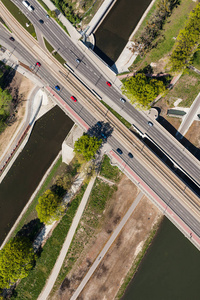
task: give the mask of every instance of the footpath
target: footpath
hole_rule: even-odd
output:
[[[53,269],[50,276],[47,281],[45,286],[38,298],[38,300],[46,300],[48,296],[51,291],[59,273],[71,243],[77,228],[80,220],[83,213],[88,200],[95,181],[96,180],[96,176],[94,176],[90,181],[84,194],[75,216],[72,223],[68,233],[61,250]]]

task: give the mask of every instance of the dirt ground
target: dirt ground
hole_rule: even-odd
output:
[[[78,299],[82,299],[86,300],[93,299],[114,299],[117,293],[119,288],[123,282],[124,278],[131,267],[137,255],[141,249],[151,230],[154,224],[160,220],[161,213],[145,196],[142,199],[111,248],[110,249],[91,279]],[[124,215],[140,191],[138,189],[124,174],[118,185],[118,189],[111,199],[109,206],[105,210],[105,218],[102,226],[98,231],[91,239],[80,256],[73,268],[63,282],[59,289],[49,299],[65,300],[70,299],[74,291],[78,286],[101,250]]]
[[[25,114],[25,110],[27,99],[27,97],[31,89],[33,88],[34,84],[28,79],[19,73],[17,71],[10,84],[9,88],[13,97],[19,97],[20,99],[17,109],[17,113],[15,113],[15,121],[6,128],[4,132],[0,135],[0,158],[3,153],[10,141],[10,140],[16,131],[21,122],[22,121]]]
[[[194,121],[187,132],[185,136],[185,138],[191,142],[194,146],[200,149],[200,121]]]

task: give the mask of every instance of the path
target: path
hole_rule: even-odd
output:
[[[111,246],[112,244],[115,240],[124,226],[138,204],[143,196],[143,194],[144,193],[140,192],[137,197],[132,204],[123,218],[117,227],[114,231],[112,235],[96,259],[86,275],[85,276],[82,281],[73,295],[70,300],[76,300],[93,274],[96,269],[101,262],[104,257]]]
[[[63,263],[68,250],[75,233],[82,215],[88,200],[89,196],[94,184],[96,177],[93,177],[90,181],[81,201],[68,233],[56,262],[52,271],[49,278],[48,279],[45,286],[40,294],[38,298],[38,300],[46,300],[58,276]]]
[[[188,113],[187,113],[183,119],[183,120],[178,130],[178,137],[182,138],[186,133],[194,120],[197,116],[198,112],[200,109],[200,92],[193,102],[190,108]]]

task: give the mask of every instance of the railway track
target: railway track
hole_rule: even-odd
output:
[[[73,94],[77,95],[77,97],[88,111],[92,112],[99,121],[109,122],[113,129],[113,135],[123,144],[127,146],[136,158],[146,166],[146,168],[150,169],[156,178],[171,190],[177,197],[185,207],[189,208],[195,216],[196,218],[200,220],[200,201],[198,196],[191,191],[189,187],[184,184],[154,153],[128,129],[94,96],[86,86],[82,83],[70,72],[63,66],[49,53],[41,48],[36,40],[23,28],[3,5],[0,0],[1,15],[2,14],[5,21],[13,31],[18,38],[23,44],[36,58],[40,57],[41,61],[45,61],[45,65],[49,68],[56,78]],[[16,30],[20,26],[20,31]],[[27,44],[27,38],[30,42]],[[65,76],[61,75],[65,73]],[[12,24],[10,21],[11,18]],[[20,33],[23,32],[23,35]]]

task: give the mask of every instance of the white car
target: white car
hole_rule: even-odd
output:
[[[31,11],[35,10],[34,9],[34,7],[32,6],[28,6],[28,10]]]

